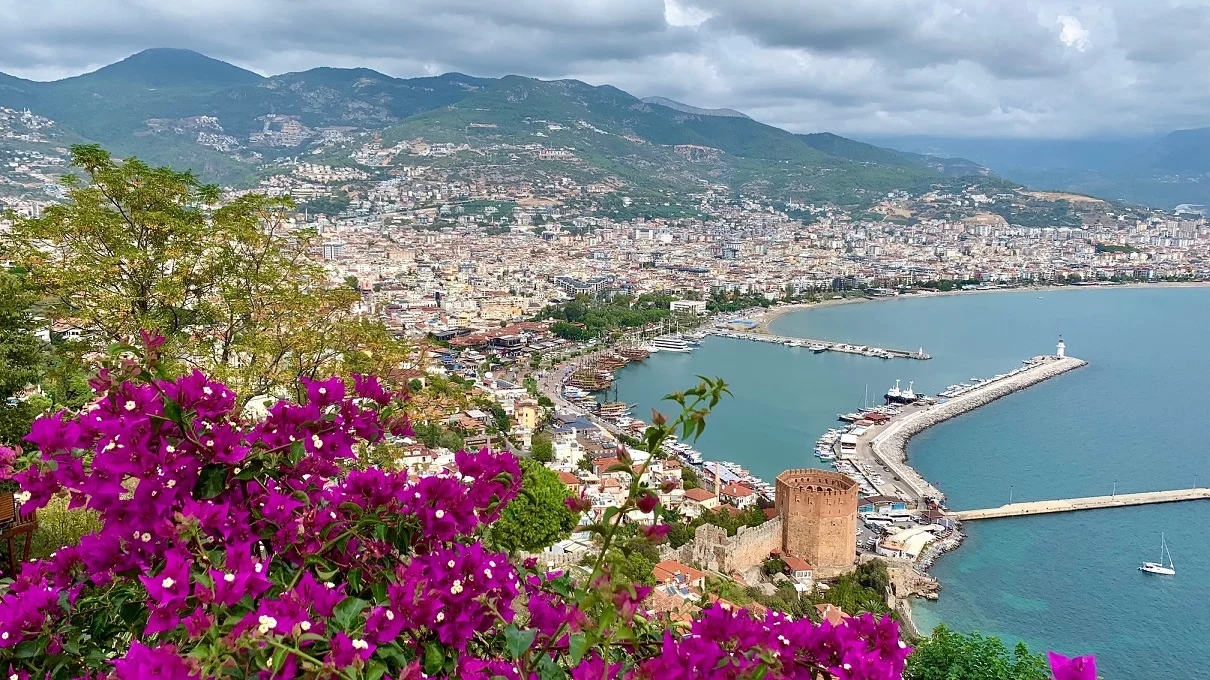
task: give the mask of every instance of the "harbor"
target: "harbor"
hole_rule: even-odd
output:
[[[1066,344],[1060,338],[1054,354],[1025,359],[1019,367],[986,379],[972,378],[965,382],[949,386],[935,397],[918,393],[910,381],[905,389],[899,380],[882,395],[885,403],[837,416],[846,425],[830,429],[816,442],[815,456],[858,484],[863,498],[860,514],[859,548],[879,556],[905,560],[922,576],[942,553],[958,548],[964,539],[960,524],[963,518],[982,516],[951,512],[945,505],[945,494],[907,463],[907,441],[932,426],[978,408],[1003,397],[1086,365],[1083,360],[1066,356]],[[1050,504],[1002,511],[1028,514],[1045,511],[1035,508],[1051,508],[1050,513],[1085,507],[1113,507],[1092,502],[1074,507],[1069,502],[1055,501]]]
[[[945,495],[907,463],[907,444],[912,437],[930,427],[985,405],[998,399],[1086,365],[1083,360],[1065,356],[1065,347],[1061,343],[1057,355],[1031,358],[1023,362],[1023,366],[985,381],[978,382],[943,401],[914,406],[885,426],[868,430],[858,443],[858,447],[879,464],[890,467],[915,499],[942,499]]]
[[[902,419],[926,407],[882,404],[896,379],[942,404],[1014,369],[1033,354],[1056,355],[1055,340],[1063,334],[1070,353],[1089,364],[911,437],[907,463],[944,494],[943,503],[952,510],[986,509],[1012,502],[1108,496],[1116,479],[1118,494],[1210,486],[1203,404],[1177,396],[1199,393],[1210,361],[1197,344],[1205,336],[1208,289],[1142,289],[1045,293],[971,294],[830,307],[781,317],[770,329],[774,334],[924,350],[934,357],[930,362],[866,360],[842,354],[822,355],[769,343],[710,338],[691,354],[652,358],[618,373],[621,397],[645,418],[651,408],[666,409],[661,396],[694,383],[695,375],[723,376],[736,396],[721,402],[697,446],[706,458],[728,459],[771,481],[780,470],[804,466],[804,454],[818,467],[812,446],[828,429],[843,430],[853,423],[836,419],[878,405]],[[987,630],[1012,644],[1021,639],[1039,648],[1102,650],[1125,678],[1137,667],[1162,676],[1167,670],[1152,661],[1156,650],[1170,650],[1182,677],[1206,677],[1204,625],[1172,632],[1162,623],[1187,611],[1187,601],[1207,597],[1210,550],[1198,532],[1210,503],[1191,501],[969,522],[933,512],[961,528],[928,544],[915,559],[884,556],[866,546],[923,524],[896,521],[879,534],[861,521],[863,560],[878,556],[931,574],[944,586],[937,601],[914,599],[910,608],[922,633],[941,623],[960,630]],[[1087,625],[1086,615],[1110,619],[1124,610],[1135,612],[1151,632],[1126,636]],[[1158,561],[1161,531],[1165,531],[1179,575],[1159,578],[1136,571],[1141,560]],[[867,469],[895,485],[894,475],[870,458]],[[867,513],[876,528],[887,521]],[[874,423],[873,432],[884,431],[889,423]]]
[[[728,327],[710,329],[707,333],[722,337],[768,343],[780,344],[789,347],[804,348],[816,353],[835,352],[885,359],[906,359],[927,360],[933,358],[920,348],[916,351],[896,349],[812,339],[735,330]]]

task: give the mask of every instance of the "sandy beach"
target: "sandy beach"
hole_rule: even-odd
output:
[[[840,299],[827,299],[814,303],[798,303],[773,307],[751,319],[757,323],[750,332],[770,334],[769,326],[777,319],[784,315],[800,311],[815,309],[838,305],[887,301],[917,298],[1021,292],[1050,292],[1074,290],[1092,290],[1138,288],[1161,288],[1210,287],[1210,281],[1196,281],[1192,282],[1170,282],[1118,284],[1060,285],[1024,286],[1019,287],[978,290],[959,290],[878,297],[848,297]]]

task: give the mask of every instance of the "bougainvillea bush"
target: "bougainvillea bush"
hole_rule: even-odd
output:
[[[519,490],[521,474],[512,454],[487,451],[457,453],[457,472],[422,477],[357,464],[357,451],[408,428],[403,401],[371,376],[305,382],[305,403],[278,402],[258,421],[236,412],[236,394],[198,372],[170,378],[155,363],[157,340],[145,336],[139,353],[100,373],[92,384],[99,398],[79,414],[59,413],[36,421],[29,436],[30,452],[0,451],[0,463],[20,484],[26,509],[37,508],[58,494],[99,513],[103,527],[45,560],[27,564],[0,589],[0,668],[7,678],[313,678],[637,678],[824,678],[887,680],[900,677],[908,651],[893,621],[862,616],[840,627],[710,607],[692,624],[670,624],[644,613],[641,603],[648,591],[617,576],[614,533],[628,509],[651,510],[655,496],[632,480],[629,499],[596,527],[602,551],[583,574],[550,572],[492,549],[490,525]],[[648,440],[655,444],[672,425],[694,428],[707,409],[688,409],[675,423],[654,426]],[[695,402],[716,401],[720,386],[708,382],[688,393]]]

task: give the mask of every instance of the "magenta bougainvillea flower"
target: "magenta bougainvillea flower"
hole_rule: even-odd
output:
[[[1097,680],[1095,661],[1095,657],[1091,656],[1068,657],[1051,651],[1048,655],[1049,664],[1055,680]]]
[[[98,399],[79,413],[61,412],[36,420],[27,439],[30,451],[0,450],[0,475],[15,478],[33,509],[60,493],[99,515],[101,528],[47,559],[24,565],[0,597],[0,669],[19,657],[9,675],[33,677],[210,679],[233,673],[265,679],[294,677],[499,678],[571,677],[575,680],[710,678],[896,680],[909,653],[892,619],[862,615],[840,626],[708,606],[689,626],[675,625],[645,610],[652,591],[621,576],[622,550],[602,550],[594,564],[574,573],[542,570],[538,558],[513,558],[492,542],[490,526],[520,491],[522,472],[513,454],[489,450],[456,452],[447,469],[423,477],[367,464],[364,454],[410,432],[404,399],[370,375],[303,381],[303,402],[277,401],[258,422],[246,419],[232,390],[198,371],[170,380],[153,364],[131,367],[101,372],[92,382]],[[654,512],[659,500],[633,477],[625,504],[606,514],[613,525],[595,527],[605,546],[629,511]],[[1088,680],[1092,662],[1051,657],[1057,680]],[[645,540],[661,540],[668,531],[662,523],[644,531]],[[144,355],[154,357],[159,339],[144,337]],[[588,509],[584,499],[568,499],[571,510]]]

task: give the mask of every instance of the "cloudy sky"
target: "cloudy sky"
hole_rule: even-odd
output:
[[[454,71],[483,76],[519,74],[543,78],[576,78],[595,84],[613,84],[638,96],[661,95],[699,106],[735,108],[765,122],[799,132],[826,130],[855,135],[929,134],[949,136],[1072,137],[1144,133],[1210,125],[1210,0],[620,0],[75,0],[8,0],[0,2],[0,72],[41,80],[79,74],[151,46],[191,48],[267,75],[319,66],[366,66],[400,78]]]

